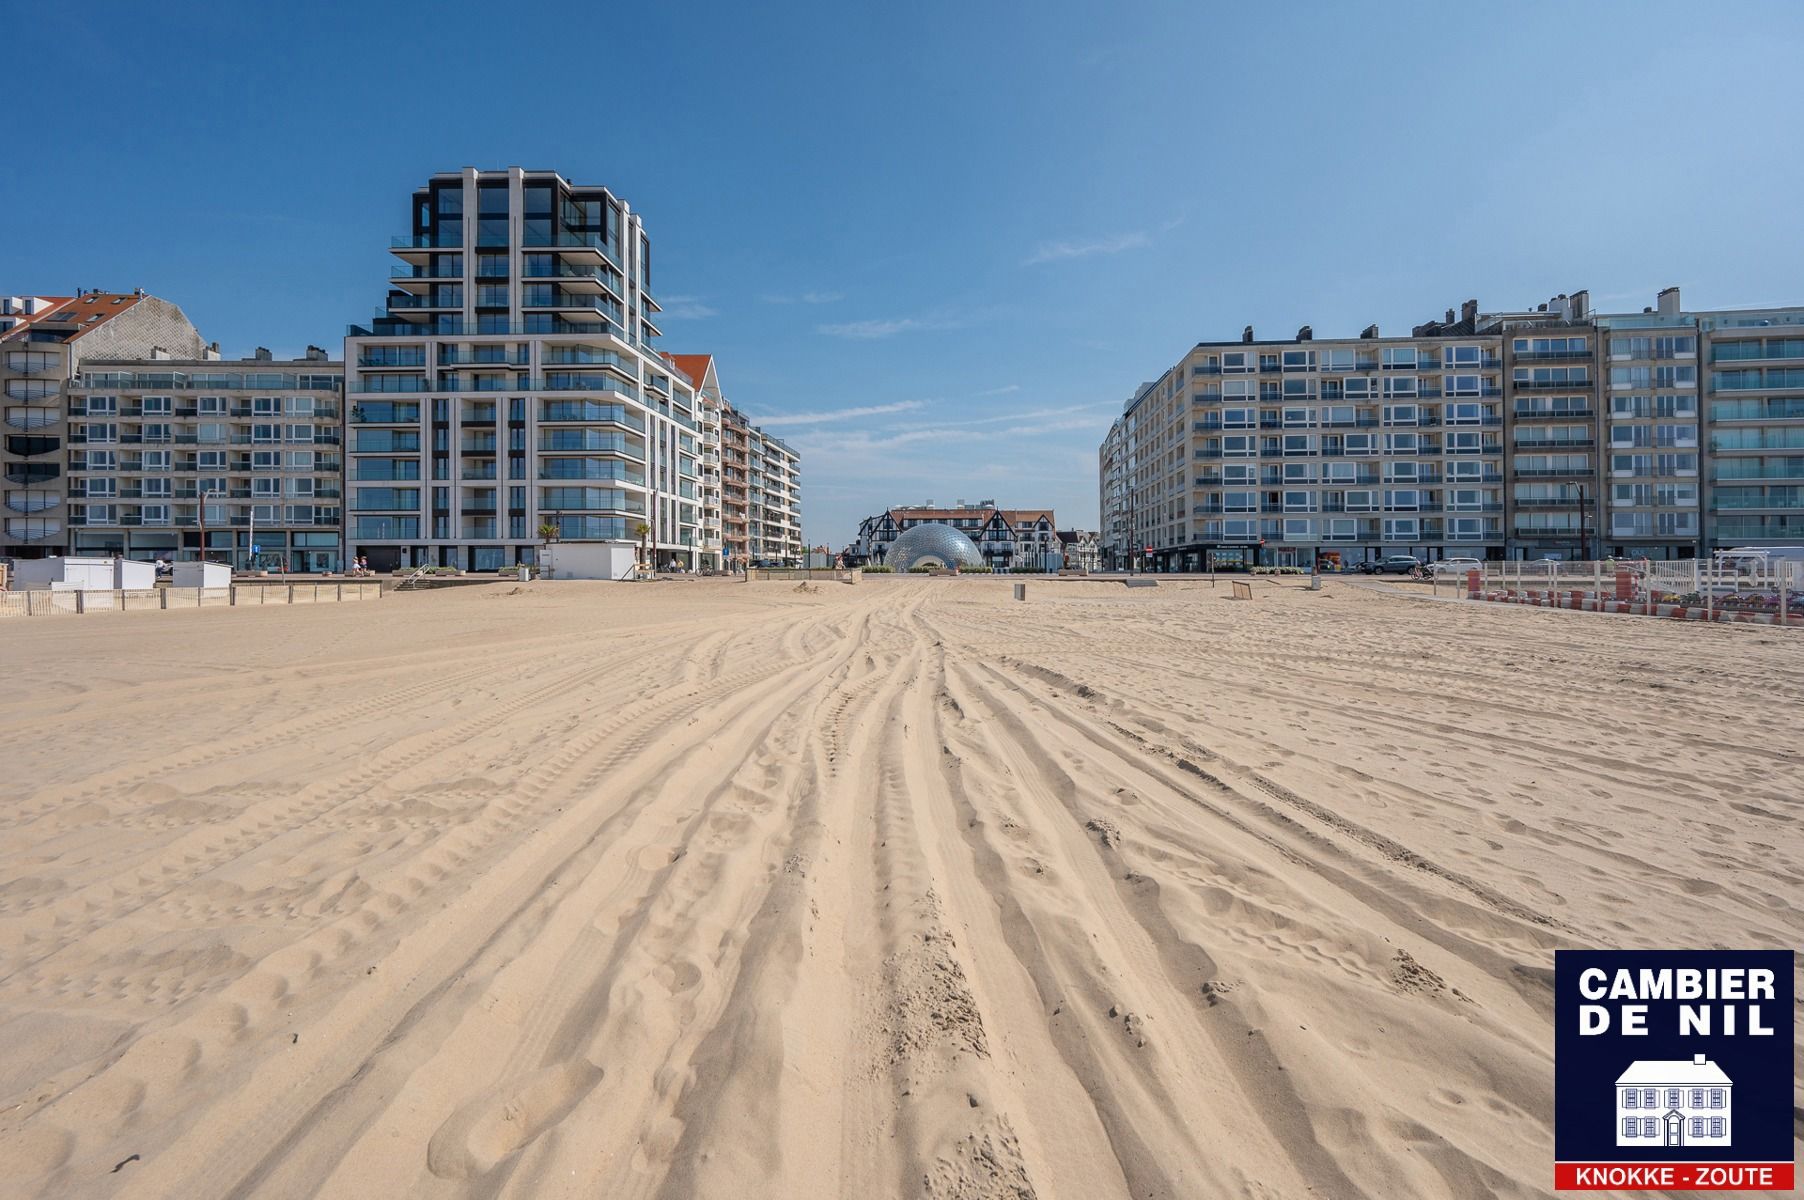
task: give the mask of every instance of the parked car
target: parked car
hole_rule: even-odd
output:
[[[1392,574],[1407,575],[1421,566],[1420,560],[1412,555],[1390,555],[1381,560],[1360,564],[1361,572],[1371,574]]]
[[[1463,575],[1470,570],[1482,570],[1484,565],[1480,560],[1470,557],[1448,557],[1431,564],[1430,568],[1434,574],[1450,573],[1459,575]]]

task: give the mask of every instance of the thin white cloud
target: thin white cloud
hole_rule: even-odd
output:
[[[903,318],[870,319],[841,323],[816,325],[816,332],[828,336],[859,340],[872,340],[886,338],[909,332],[950,330],[963,327],[963,322],[943,317],[901,317]]]
[[[1020,385],[1016,383],[1011,383],[1003,386],[975,393],[976,398],[981,398],[1002,395],[1015,392],[1020,390]]]
[[[753,417],[753,423],[762,426],[820,424],[850,420],[862,417],[912,411],[923,407],[923,401],[905,401],[878,405],[856,407],[834,410]]]
[[[1041,243],[1022,265],[1035,265],[1048,262],[1067,260],[1101,254],[1113,254],[1149,246],[1152,239],[1142,230],[1086,241],[1074,241],[1066,240]]]
[[[703,319],[718,315],[718,310],[703,303],[701,297],[685,295],[674,295],[663,298],[660,302],[660,316],[673,319]]]
[[[1027,421],[1066,417],[1081,413],[1116,412],[1120,405],[1110,402],[1100,402],[1011,412],[983,417],[940,423],[947,426],[963,427],[1001,423],[1015,421]]]
[[[812,305],[828,304],[838,302],[844,298],[843,292],[811,290],[795,294],[766,294],[761,297],[764,303],[784,305],[797,303]]]

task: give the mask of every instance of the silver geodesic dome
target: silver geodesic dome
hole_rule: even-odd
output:
[[[915,526],[906,530],[891,544],[885,564],[900,573],[918,565],[935,565],[950,567],[983,565],[983,559],[977,547],[968,536],[951,526],[941,523],[929,523]]]

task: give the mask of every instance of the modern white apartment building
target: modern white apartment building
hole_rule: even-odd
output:
[[[1411,337],[1381,337],[1374,326],[1355,339],[1317,340],[1308,326],[1287,341],[1258,341],[1249,327],[1238,342],[1202,342],[1128,402],[1123,425],[1105,440],[1104,528],[1112,561],[1138,556],[1158,570],[1199,570],[1211,565],[1309,565],[1315,561],[1351,562],[1390,554],[1501,556],[1504,544],[1503,366],[1497,334],[1477,332],[1475,302],[1458,318],[1419,327]]]
[[[385,306],[369,326],[353,326],[345,344],[347,415],[346,554],[367,556],[378,569],[430,564],[483,570],[533,558],[544,525],[561,540],[641,544],[641,524],[657,565],[700,566],[700,427],[695,389],[655,348],[657,304],[652,297],[651,244],[639,216],[605,187],[573,185],[554,172],[514,169],[438,174],[412,195],[411,232],[394,240],[395,265]]]
[[[140,457],[136,423],[72,416],[70,389],[89,359],[200,358],[207,350],[193,326],[177,306],[137,291],[126,293],[93,291],[70,297],[0,297],[0,389],[4,394],[4,444],[0,446],[0,470],[4,475],[4,519],[0,526],[0,557],[42,557],[66,554],[79,548],[75,527],[88,516],[85,507],[79,515],[70,508],[69,471],[74,463],[103,476]]]
[[[312,346],[303,359],[278,361],[265,349],[249,360],[87,358],[69,389],[68,509],[72,552],[175,561],[202,557],[233,565],[299,573],[336,571],[342,566],[342,365]]]

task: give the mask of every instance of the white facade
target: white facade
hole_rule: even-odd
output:
[[[486,570],[534,558],[548,524],[562,541],[638,546],[643,523],[656,564],[696,566],[700,550],[700,432],[694,388],[653,348],[658,308],[650,293],[651,247],[640,218],[605,188],[572,185],[554,173],[511,169],[438,175],[413,195],[412,232],[390,247],[397,258],[386,306],[370,327],[354,327],[346,341],[347,455],[346,554],[366,556],[378,570],[427,564]]]
[[[1729,1146],[1733,1132],[1731,1122],[1732,1083],[1727,1074],[1701,1054],[1690,1060],[1642,1060],[1634,1062],[1615,1083],[1616,1145],[1626,1147],[1678,1146]]]

